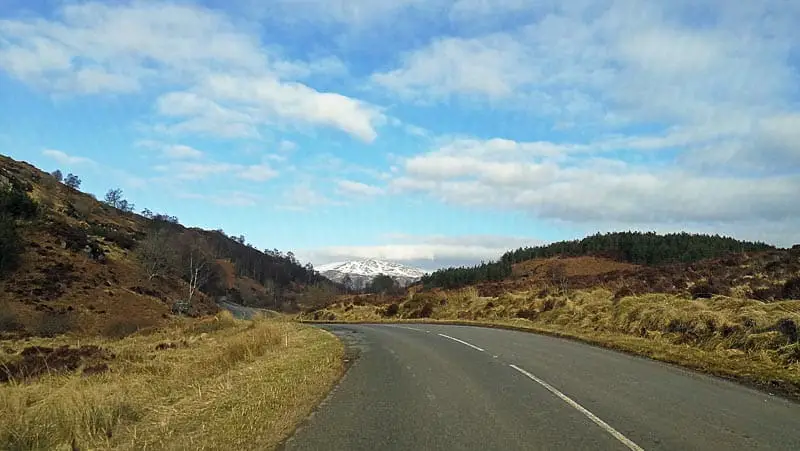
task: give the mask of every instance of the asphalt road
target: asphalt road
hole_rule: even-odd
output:
[[[287,450],[661,450],[800,450],[800,405],[714,377],[708,377],[668,365],[567,340],[521,332],[485,328],[418,324],[414,325],[325,325],[360,354],[333,393],[283,447]]]

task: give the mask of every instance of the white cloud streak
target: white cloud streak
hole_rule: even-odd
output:
[[[96,165],[95,161],[89,158],[77,156],[70,155],[60,150],[52,149],[45,149],[42,153],[43,155],[56,160],[60,164],[72,166],[85,165]]]
[[[0,68],[21,81],[60,95],[126,94],[162,89],[166,86],[183,86],[183,90],[162,93],[155,110],[166,119],[181,119],[176,123],[168,120],[156,124],[155,129],[165,132],[203,134],[233,138],[258,138],[260,128],[283,124],[335,128],[367,142],[375,140],[383,116],[375,106],[337,93],[322,92],[292,79],[344,70],[342,62],[330,56],[309,62],[289,61],[263,45],[253,24],[232,19],[224,14],[197,6],[156,2],[135,1],[123,4],[109,4],[94,2],[67,4],[56,11],[54,19],[0,20]]]

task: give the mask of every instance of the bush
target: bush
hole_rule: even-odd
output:
[[[393,303],[388,306],[387,307],[384,313],[384,316],[388,317],[392,317],[397,315],[399,312],[399,306],[397,303]]]
[[[20,188],[12,187],[12,188],[0,189],[0,216],[4,216],[16,219],[32,219],[38,214],[38,205],[24,192]]]
[[[631,288],[626,286],[624,286],[617,290],[614,294],[612,300],[613,303],[617,303],[620,300],[626,297],[632,296],[635,294]]]
[[[125,233],[106,226],[93,224],[89,228],[89,233],[103,238],[107,241],[115,244],[124,249],[131,250],[136,244],[135,238]]]
[[[790,343],[797,342],[798,340],[798,328],[796,323],[792,319],[786,318],[782,319],[777,323],[775,328],[784,335],[786,336]]]
[[[15,269],[18,265],[24,248],[22,240],[17,231],[17,227],[15,221],[9,217],[0,216],[0,277],[5,274]]]
[[[36,327],[36,334],[43,337],[53,337],[67,333],[73,330],[75,322],[73,314],[67,313],[62,313],[46,312],[42,314]]]
[[[0,303],[0,333],[9,332],[16,332],[24,330],[24,326],[20,323],[16,314],[12,311],[7,303]]]
[[[118,320],[111,323],[103,330],[103,336],[110,338],[123,338],[129,336],[142,330],[151,328],[156,326],[155,322],[149,319],[132,317]]]
[[[718,294],[715,289],[713,285],[706,281],[701,281],[694,284],[689,290],[692,297],[692,299],[708,299],[712,298],[714,294]]]
[[[800,300],[800,278],[792,278],[785,283],[782,289],[782,295],[783,299],[787,299]]]

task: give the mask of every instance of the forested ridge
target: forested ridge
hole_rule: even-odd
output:
[[[511,275],[512,265],[537,258],[591,256],[605,257],[624,262],[643,265],[658,265],[674,263],[689,263],[705,259],[719,257],[732,252],[750,252],[771,250],[776,248],[765,243],[744,241],[718,235],[692,234],[684,232],[661,235],[654,232],[628,232],[599,233],[582,239],[557,242],[542,246],[524,247],[505,253],[499,260],[474,266],[442,269],[424,277],[421,281],[424,287],[455,288],[486,281],[499,281]]]

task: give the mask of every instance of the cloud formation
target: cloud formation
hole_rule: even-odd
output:
[[[262,43],[255,25],[201,7],[181,4],[138,2],[114,5],[96,2],[65,4],[56,13],[54,19],[0,20],[0,65],[11,75],[38,88],[61,95],[132,94],[162,89],[166,86],[182,86],[183,90],[163,92],[156,102],[156,110],[163,118],[154,129],[166,132],[204,134],[232,138],[259,137],[259,129],[277,122],[335,128],[367,142],[375,139],[382,115],[377,108],[364,102],[336,93],[320,92],[296,80],[315,74],[342,70],[340,61],[332,57],[309,62],[286,60]]]
[[[519,237],[484,235],[447,236],[440,235],[426,236],[418,236],[402,234],[393,234],[385,237],[388,243],[377,245],[349,246],[335,246],[298,252],[299,258],[310,261],[317,266],[337,261],[356,259],[375,258],[398,262],[428,270],[434,270],[442,267],[470,265],[483,260],[487,261],[495,259],[508,250],[523,246],[540,244],[541,240]]]

